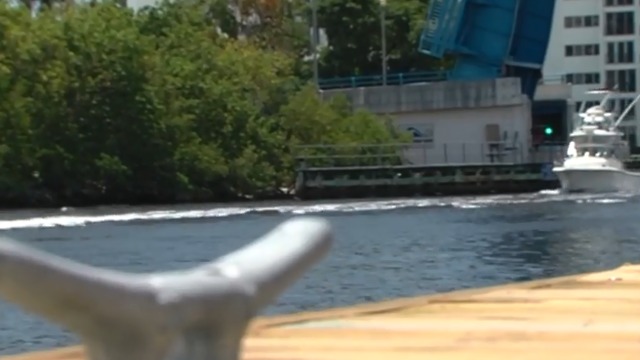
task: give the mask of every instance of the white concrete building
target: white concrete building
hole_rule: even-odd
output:
[[[588,90],[596,88],[612,88],[618,84],[618,90],[628,93],[616,95],[610,105],[619,112],[629,104],[638,92],[638,77],[640,73],[640,0],[557,0],[551,37],[543,70],[545,83],[564,82],[571,84],[571,96],[576,110],[586,101],[588,106],[596,103],[602,96],[585,94]],[[636,117],[637,111],[632,111],[623,122],[625,133],[632,138],[640,138]]]
[[[364,87],[321,91],[321,96],[326,99],[339,95],[344,95],[349,99],[354,109],[365,109],[391,118],[394,126],[401,131],[407,131],[413,135],[413,144],[407,147],[404,155],[407,162],[415,165],[460,164],[500,162],[509,163],[524,163],[532,161],[532,155],[529,151],[531,144],[531,102],[526,95],[521,94],[520,78],[499,78],[489,80],[422,83],[401,86],[397,85]]]

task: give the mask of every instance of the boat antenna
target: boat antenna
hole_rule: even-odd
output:
[[[640,99],[640,95],[638,95],[625,109],[620,115],[615,123],[614,122],[613,128],[616,128],[624,118]]]
[[[582,102],[579,109],[578,110],[578,114],[580,114],[584,113],[585,108],[587,103],[587,101],[582,101]]]
[[[615,85],[611,90],[609,89],[595,89],[589,90],[584,93],[592,95],[595,94],[606,94],[599,104],[600,107],[604,107],[604,106],[610,97],[612,93],[616,91],[619,85]],[[580,114],[584,113],[586,106],[588,102],[586,101],[582,101],[580,107],[578,110],[578,114]]]
[[[600,105],[600,106],[604,108],[605,105],[607,101],[608,101],[612,94],[618,90],[618,84],[616,84],[611,90],[607,90],[607,92],[604,98],[601,100]]]

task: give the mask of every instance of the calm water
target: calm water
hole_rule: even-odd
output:
[[[0,233],[52,252],[94,265],[137,272],[184,268],[206,261],[233,250],[270,229],[285,219],[309,213],[324,216],[333,224],[337,239],[329,257],[286,293],[267,313],[271,314],[332,307],[391,298],[591,271],[640,260],[640,199],[624,195],[606,196],[568,196],[547,192],[528,195],[337,203],[271,204],[248,207],[109,208],[85,210],[66,209],[42,212],[8,212],[0,215]],[[63,330],[22,312],[12,305],[0,301],[0,354],[9,354],[77,343],[77,339]]]

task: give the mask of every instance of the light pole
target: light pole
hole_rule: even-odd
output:
[[[314,84],[319,91],[319,85],[318,56],[318,44],[319,40],[318,32],[317,3],[318,0],[311,0],[312,18],[312,31],[311,42],[313,61],[313,72]]]
[[[387,65],[386,42],[386,4],[386,0],[379,0],[380,4],[380,16],[381,36],[382,56],[381,61],[382,59],[382,74],[383,86],[387,86]]]
[[[241,40],[243,33],[242,35],[243,30],[242,23],[243,19],[242,8],[242,0],[237,0],[237,22],[238,20],[237,27],[237,38]]]

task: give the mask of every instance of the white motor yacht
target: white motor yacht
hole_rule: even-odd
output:
[[[558,177],[563,191],[572,192],[640,192],[640,173],[626,170],[623,162],[630,156],[627,142],[623,140],[623,133],[618,130],[618,126],[623,118],[636,103],[640,97],[639,94],[617,118],[614,113],[605,111],[605,104],[611,93],[609,92],[599,105],[591,107],[584,112],[579,112],[580,124],[569,136],[569,143],[566,156],[562,163],[552,169]]]

